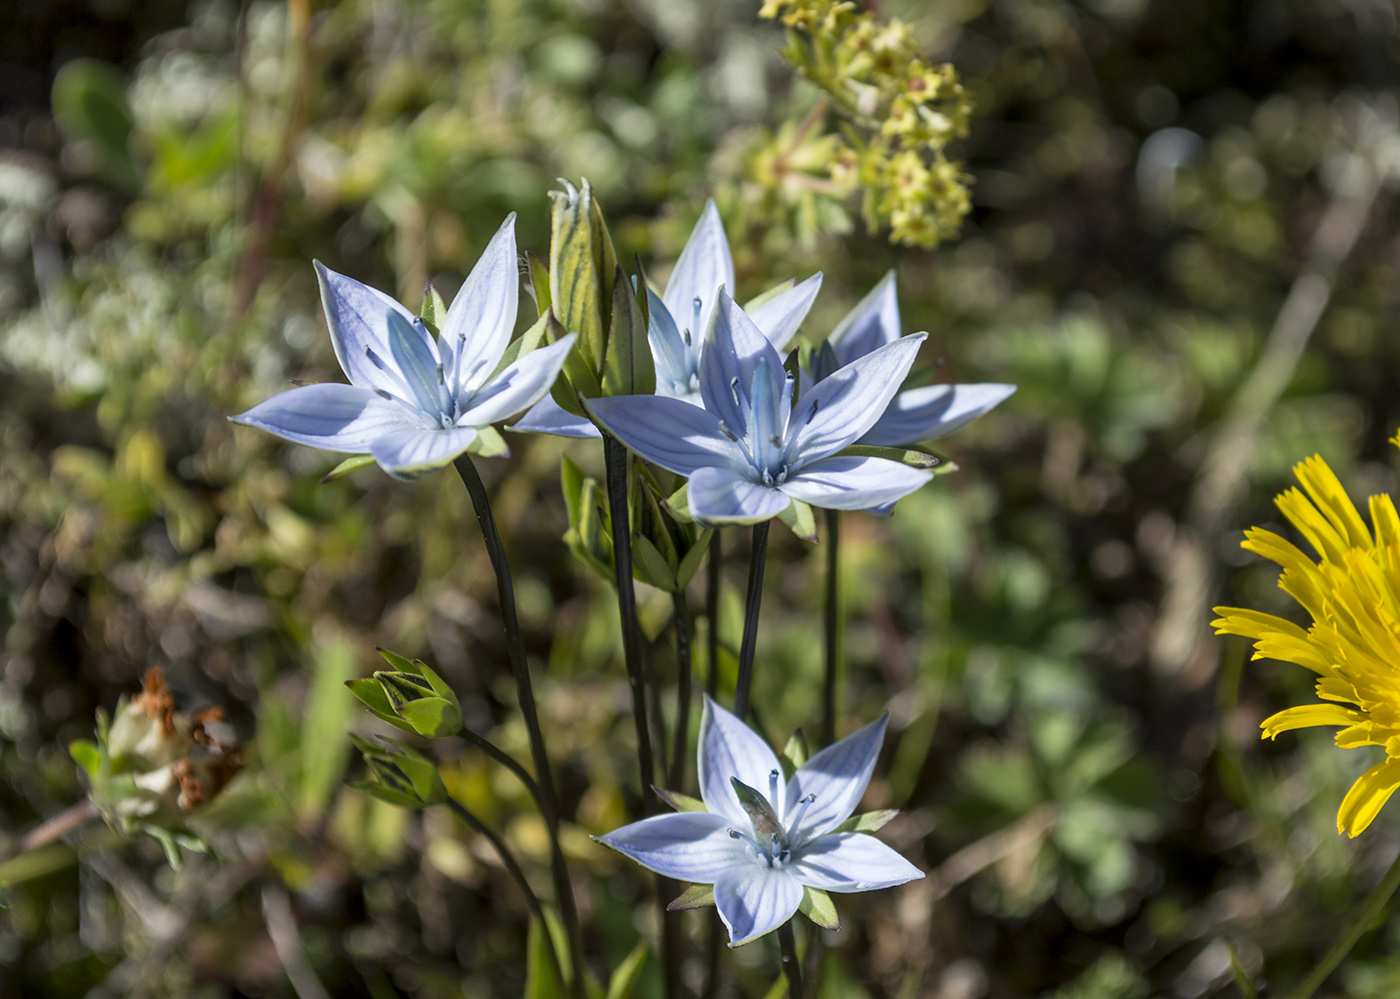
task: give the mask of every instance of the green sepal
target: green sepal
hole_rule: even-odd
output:
[[[937,474],[956,469],[956,465],[932,453],[917,449],[866,445],[851,445],[837,453],[841,457],[879,457],[926,470],[941,469]],[[952,464],[952,469],[943,467]]]
[[[384,739],[380,745],[353,734],[350,740],[362,754],[368,770],[368,779],[351,784],[385,801],[407,807],[417,807],[442,803],[446,798],[446,790],[434,763],[402,743]]]
[[[467,450],[469,454],[482,457],[490,457],[509,458],[511,454],[510,447],[500,432],[490,425],[476,428],[477,433]]]
[[[324,484],[344,476],[358,469],[374,463],[375,459],[369,454],[353,455],[343,460],[319,480],[320,484]]]
[[[604,395],[655,394],[655,369],[648,339],[647,322],[631,285],[619,265],[614,275],[610,326],[607,339],[602,376],[602,387]]]
[[[551,389],[551,393],[556,403],[575,416],[591,419],[581,402],[581,398],[593,398],[603,394],[597,373],[589,365],[581,350],[581,340],[567,353],[562,369],[562,377],[556,379]],[[554,342],[568,332],[551,311],[548,321],[547,330],[549,342]]]
[[[509,342],[490,378],[494,378],[521,357],[536,349],[544,342],[546,330],[549,324],[548,316],[543,315],[518,337]]]
[[[380,684],[374,678],[361,678],[347,681],[344,683],[356,697],[378,718],[404,731],[413,731],[412,726],[393,712],[393,708]]]
[[[674,810],[681,812],[706,812],[707,808],[702,800],[678,792],[667,790],[653,786],[653,790],[660,799]]]
[[[715,901],[713,885],[691,885],[679,896],[667,905],[667,911],[680,911],[696,909],[715,905]]]
[[[447,306],[440,294],[430,280],[426,286],[420,313],[420,318],[430,333],[436,336],[441,332],[441,327],[447,313]]]
[[[744,303],[742,309],[747,312],[770,301],[780,295],[792,289],[796,283],[794,278],[790,278],[777,284]]]
[[[97,779],[102,761],[102,754],[97,744],[89,740],[75,740],[68,745],[69,753],[73,760],[86,771],[90,779]]]
[[[577,465],[565,456],[561,463],[561,483],[570,525],[563,538],[574,557],[606,581],[613,582],[612,550],[607,511],[603,506],[600,487],[594,479],[587,477]]]
[[[786,772],[785,776],[789,778],[808,760],[808,748],[805,736],[799,727],[791,736],[781,754],[780,759]]]
[[[632,540],[632,550],[634,565],[634,577],[650,585],[669,592],[676,592],[676,576],[666,558],[657,548],[648,537],[634,532]]]
[[[700,531],[693,546],[689,549],[681,561],[676,573],[677,591],[683,590],[688,586],[698,569],[708,548],[711,533],[711,529],[705,528]]]
[[[549,956],[551,934],[548,927],[543,925],[539,919],[531,919],[528,927],[526,946],[526,969],[524,989],[521,999],[561,999],[567,994],[564,982],[560,981],[559,975]],[[567,960],[567,950],[559,955],[557,946],[555,950],[561,960]]]
[[[531,251],[525,251],[525,259],[528,266],[530,285],[533,292],[539,318],[543,319],[550,310],[551,300],[549,272],[544,262]]]
[[[804,886],[803,897],[798,909],[818,926],[828,930],[839,930],[841,925],[835,905],[829,894],[824,890]]]
[[[580,357],[596,378],[602,373],[607,346],[606,317],[612,306],[613,284],[618,264],[610,237],[589,183],[585,178],[578,189],[565,181],[565,191],[552,191],[551,234],[549,269],[549,291],[552,311],[566,331],[579,334],[578,348]],[[577,383],[574,388],[589,397]]]
[[[426,738],[443,738],[455,735],[462,729],[462,717],[460,708],[445,699],[438,697],[430,697],[410,702],[399,707],[398,712],[412,727],[415,732]]]
[[[880,830],[901,813],[901,809],[884,809],[853,816],[836,828],[833,832],[844,833],[849,832],[871,834]]]
[[[613,972],[609,979],[608,989],[604,999],[632,999],[638,981],[648,955],[648,944],[643,938]]]
[[[460,703],[454,691],[437,673],[420,660],[411,661],[396,653],[380,648],[378,652],[394,670],[374,672],[373,679],[383,699],[383,703],[366,688],[353,686],[364,681],[349,681],[350,688],[381,718],[386,710],[392,712],[409,725],[412,731],[427,738],[442,738],[458,734],[462,724]]]
[[[412,795],[396,791],[368,780],[347,781],[348,786],[386,803],[399,807],[413,809],[425,807],[423,802],[419,801]]]
[[[684,483],[664,501],[664,505],[673,518],[680,523],[693,523],[694,519],[689,510],[688,503],[688,483]]]
[[[812,507],[804,501],[793,499],[789,504],[777,517],[799,538],[810,543],[817,543],[816,525]]]
[[[391,666],[394,671],[406,673],[420,673],[413,661],[395,652],[376,646],[375,651]]]

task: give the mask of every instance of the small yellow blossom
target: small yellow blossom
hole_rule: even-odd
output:
[[[1337,726],[1336,745],[1348,748],[1371,745],[1385,748],[1386,759],[1367,770],[1350,788],[1338,812],[1338,830],[1354,837],[1365,830],[1400,783],[1400,517],[1389,495],[1372,496],[1368,507],[1373,528],[1369,530],[1332,471],[1319,456],[1298,463],[1293,471],[1304,489],[1290,488],[1277,497],[1276,504],[1321,558],[1316,562],[1280,535],[1256,527],[1248,531],[1243,547],[1282,566],[1279,586],[1302,605],[1313,620],[1307,630],[1281,618],[1248,609],[1218,607],[1217,633],[1240,635],[1255,640],[1255,658],[1270,658],[1295,663],[1317,673],[1316,693],[1321,703],[1291,707],[1263,721],[1263,736],[1271,739],[1288,730],[1316,726]]]

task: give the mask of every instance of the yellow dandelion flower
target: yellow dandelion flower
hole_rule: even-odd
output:
[[[1291,487],[1276,498],[1278,508],[1321,557],[1316,562],[1280,535],[1256,527],[1247,532],[1243,547],[1282,566],[1279,586],[1302,605],[1313,621],[1307,629],[1275,616],[1247,609],[1217,607],[1220,618],[1212,623],[1219,634],[1235,634],[1255,640],[1255,657],[1293,662],[1317,674],[1316,692],[1321,703],[1291,707],[1263,721],[1263,737],[1274,738],[1283,731],[1314,726],[1338,726],[1338,747],[1381,746],[1387,759],[1366,771],[1347,792],[1338,812],[1338,831],[1355,837],[1367,827],[1400,783],[1400,518],[1389,495],[1372,496],[1369,503],[1373,535],[1327,464],[1316,455],[1293,468],[1303,490]],[[1400,447],[1400,434],[1391,441]]]

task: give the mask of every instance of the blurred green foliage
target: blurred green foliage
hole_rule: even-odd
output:
[[[825,287],[803,334],[817,341],[888,268],[898,269],[906,327],[932,331],[924,358],[950,380],[1017,382],[1014,399],[942,444],[961,469],[901,503],[891,521],[847,517],[840,581],[847,617],[843,732],[891,708],[890,748],[863,805],[907,810],[883,835],[932,873],[924,883],[842,902],[842,931],[822,936],[820,995],[1107,998],[1235,995],[1233,964],[1278,992],[1300,976],[1400,843],[1393,813],[1352,844],[1330,827],[1340,794],[1367,761],[1335,752],[1322,734],[1261,746],[1256,722],[1301,696],[1302,678],[1206,638],[1206,618],[1177,613],[1169,579],[1216,585],[1184,558],[1199,465],[1264,351],[1292,282],[1318,253],[1320,220],[1353,194],[1358,163],[1385,174],[1395,161],[1397,19],[1391,6],[1360,0],[882,0],[878,13],[905,21],[930,61],[955,65],[976,109],[954,154],[975,180],[963,233],[934,251],[904,250],[851,227],[847,207],[772,167],[820,96],[780,58],[783,31],[740,0],[449,0],[132,5],[35,0],[0,35],[22,87],[0,109],[0,816],[16,834],[85,794],[67,747],[160,663],[184,708],[223,704],[244,741],[246,772],[202,812],[200,830],[213,849],[170,872],[157,845],[95,829],[13,867],[0,926],[0,993],[7,995],[291,996],[264,889],[288,892],[304,963],[334,995],[520,996],[527,976],[527,909],[488,845],[440,808],[409,814],[346,788],[350,729],[378,733],[341,682],[373,671],[376,644],[424,658],[459,695],[465,724],[525,759],[490,573],[461,485],[445,474],[405,487],[366,467],[322,486],[333,458],[227,425],[225,418],[301,379],[339,378],[315,299],[312,257],[416,304],[428,279],[450,292],[507,211],[519,211],[521,247],[546,254],[553,178],[590,179],[622,257],[663,275],[711,193],[734,240],[740,297],[821,268]],[[512,437],[511,460],[484,462],[513,562],[550,748],[563,774],[565,834],[599,980],[623,964],[655,921],[649,880],[586,839],[626,821],[638,802],[614,594],[569,554],[560,457],[600,480],[596,446]],[[1357,496],[1394,486],[1386,439],[1399,423],[1395,193],[1386,182],[1327,287],[1325,308],[1246,462],[1248,488],[1203,550],[1230,571],[1228,603],[1282,609],[1270,570],[1239,557],[1237,529],[1276,519],[1268,503],[1296,459],[1319,450]],[[778,743],[820,717],[820,552],[778,531],[774,534],[753,702]],[[542,895],[548,883],[546,834],[523,786],[473,749],[444,739],[419,748],[442,762],[445,788],[504,834]],[[1367,936],[1329,994],[1380,999],[1399,981],[1394,922]],[[746,541],[730,531],[719,621],[721,687],[732,683]],[[644,587],[638,593],[666,713],[674,680],[670,594]],[[763,942],[724,956],[728,995],[766,995],[777,957]],[[659,995],[655,960],[634,969],[636,996]],[[1183,635],[1193,654],[1172,661],[1155,650]],[[703,978],[703,948],[691,944],[684,980]],[[710,622],[700,619],[694,648],[703,678]],[[680,917],[699,940],[708,912]],[[703,567],[689,604],[703,607]]]

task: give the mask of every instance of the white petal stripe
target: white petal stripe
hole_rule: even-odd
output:
[[[367,453],[372,441],[386,433],[418,426],[422,422],[415,412],[398,403],[383,399],[371,390],[338,383],[327,383],[299,387],[277,395],[230,419],[234,422],[256,427],[293,442],[327,450],[351,453]]]
[[[787,867],[802,884],[834,892],[858,892],[891,887],[924,877],[922,872],[897,852],[872,836],[858,833],[843,833],[824,836],[805,847]]]
[[[715,883],[714,892],[719,915],[730,932],[730,947],[742,945],[779,927],[795,915],[803,896],[803,887],[787,867],[769,867],[756,860],[752,863],[728,869]]]

